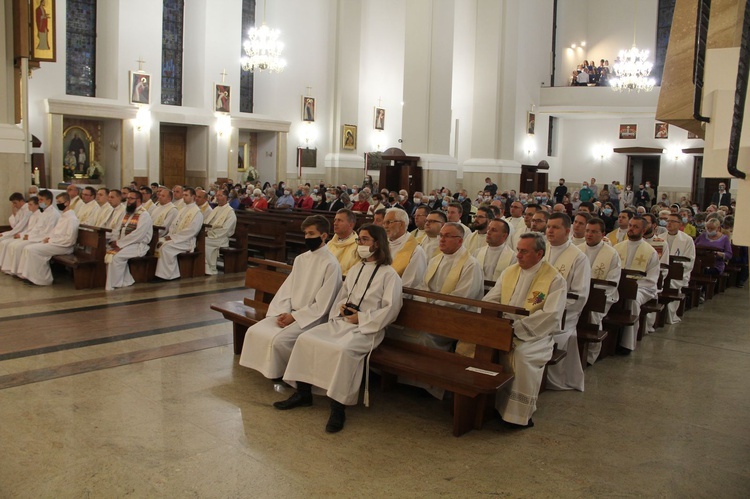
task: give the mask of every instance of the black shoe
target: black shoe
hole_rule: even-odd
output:
[[[345,407],[344,405],[334,401],[332,401],[331,406],[331,412],[327,423],[325,429],[326,433],[337,433],[343,429],[346,417],[345,414]]]
[[[168,282],[168,280],[157,276],[148,282],[153,283],[161,283]]]
[[[619,355],[626,356],[631,354],[632,350],[629,349],[621,346],[617,346],[616,351],[615,353]]]
[[[293,394],[286,400],[276,402],[272,405],[276,408],[280,410],[287,410],[299,407],[306,407],[311,406],[313,402],[311,393],[302,393],[297,391]]]
[[[502,423],[506,428],[516,430],[525,429],[534,427],[534,423],[532,419],[529,419],[528,424],[524,425],[508,422],[502,419]]]

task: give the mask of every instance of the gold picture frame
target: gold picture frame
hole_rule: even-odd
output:
[[[315,122],[316,104],[316,98],[309,96],[302,96],[302,110],[301,108],[303,122]]]
[[[94,139],[87,130],[74,124],[63,131],[63,169],[67,172],[63,177],[88,178],[88,171],[92,161],[95,161],[95,146]]]
[[[36,61],[56,62],[56,24],[57,14],[55,0],[32,0],[29,6],[30,10],[31,36],[30,44],[31,50],[31,60]]]
[[[249,158],[249,143],[239,143],[238,148],[237,171],[240,172],[245,172],[247,169]]]
[[[342,149],[347,150],[357,150],[357,126],[353,125],[345,124],[342,131]]]
[[[231,87],[225,84],[215,83],[214,86],[214,112],[223,113],[230,113],[231,109]]]

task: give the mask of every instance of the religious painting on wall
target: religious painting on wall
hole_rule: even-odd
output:
[[[619,139],[636,139],[637,133],[637,124],[620,124],[619,127]]]
[[[317,149],[313,148],[305,148],[297,147],[298,161],[298,166],[302,168],[317,168]]]
[[[342,148],[346,150],[356,150],[357,146],[357,125],[343,125],[342,140]]]
[[[219,84],[214,84],[214,112],[229,113],[230,111],[230,107],[231,89],[229,85]]]
[[[532,135],[536,134],[535,133],[535,114],[528,111],[527,116],[527,134]]]
[[[305,122],[315,122],[315,105],[316,105],[314,97],[306,96],[302,96],[302,120]]]
[[[656,123],[655,128],[654,139],[668,139],[669,133],[669,124],[665,123]]]
[[[238,148],[237,169],[240,173],[246,171],[248,165],[249,157],[248,150],[250,146],[246,143],[239,143]]]
[[[377,130],[384,130],[385,110],[384,108],[380,108],[376,107],[374,114],[374,128]]]
[[[71,126],[64,130],[63,137],[63,177],[66,181],[72,178],[99,178],[102,172],[97,172],[97,167],[94,159],[95,147],[93,138],[88,131],[79,126]]]
[[[30,4],[31,12],[31,60],[56,62],[56,11],[55,0],[32,0]]]
[[[130,72],[130,103],[137,104],[150,104],[150,81],[151,75],[143,72]]]

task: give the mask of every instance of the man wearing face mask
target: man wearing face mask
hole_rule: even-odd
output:
[[[565,179],[561,178],[559,181],[559,185],[555,188],[553,195],[555,203],[563,203],[563,199],[567,194],[568,190],[565,184]]]
[[[717,206],[730,206],[731,202],[731,197],[730,193],[726,189],[726,185],[724,182],[720,182],[718,188],[718,192],[713,193],[710,204],[713,204]]]
[[[646,207],[650,205],[651,198],[645,188],[643,184],[639,184],[638,191],[634,193],[634,205],[637,207]]]
[[[461,204],[462,208],[462,212],[460,221],[464,226],[468,226],[471,221],[472,205],[471,200],[466,189],[461,189],[458,196],[457,201]]]
[[[9,240],[5,248],[5,252],[0,261],[2,271],[13,276],[18,274],[21,256],[25,247],[31,244],[40,242],[49,234],[53,231],[60,218],[60,211],[55,208],[52,204],[53,196],[50,190],[44,189],[38,194],[39,202],[39,208],[42,212],[37,222],[33,228],[22,235],[18,234]]]
[[[57,255],[64,255],[72,253],[78,236],[79,221],[74,212],[70,207],[70,196],[66,193],[61,193],[56,197],[57,207],[62,213],[58,222],[52,232],[40,242],[31,244],[24,248],[19,264],[19,276],[37,285],[50,285],[54,282],[49,263],[51,257]]]
[[[277,379],[282,377],[286,368],[293,348],[300,334],[324,322],[341,287],[342,279],[339,263],[325,244],[330,232],[330,225],[327,219],[320,215],[313,215],[303,220],[302,227],[308,251],[295,258],[292,270],[271,302],[265,318],[248,329],[239,361],[240,365],[256,370],[269,379]]]
[[[584,181],[581,188],[579,192],[579,198],[581,202],[588,202],[592,201],[594,197],[594,193],[592,189],[590,189],[588,183]]]
[[[475,216],[474,221],[471,227],[474,231],[467,235],[465,243],[466,248],[474,256],[482,247],[486,245],[486,240],[489,223],[494,217],[494,213],[488,207],[479,207]]]
[[[645,190],[649,197],[650,203],[647,207],[651,207],[652,205],[656,203],[655,192],[651,185],[650,181],[646,181],[645,184]]]
[[[129,270],[128,262],[131,258],[142,257],[147,253],[152,236],[152,219],[142,203],[142,197],[136,192],[129,192],[126,197],[125,214],[119,220],[117,226],[113,231],[112,239],[109,243],[105,260],[107,267],[107,274],[105,290],[113,290],[117,288],[130,286],[135,282]]]
[[[295,202],[291,194],[291,190],[288,188],[284,188],[282,195],[277,199],[275,207],[280,210],[291,211],[294,206]]]

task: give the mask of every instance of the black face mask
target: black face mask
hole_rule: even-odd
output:
[[[128,204],[130,203],[126,204],[126,211],[128,214],[132,214],[136,212],[137,206],[134,204]]]
[[[65,203],[57,203],[56,205],[58,209],[58,210],[63,211],[67,208],[66,207]]]
[[[304,241],[306,246],[308,250],[313,251],[317,250],[322,245],[323,241],[322,237],[318,236],[319,237],[309,238],[305,238]]]
[[[395,204],[395,199],[394,197],[390,197],[389,196],[388,201],[393,204],[394,202]]]

